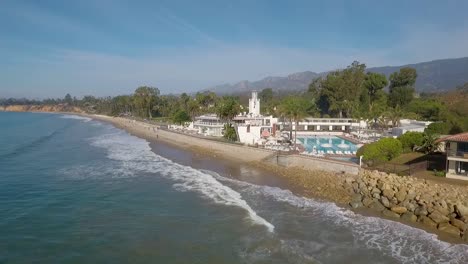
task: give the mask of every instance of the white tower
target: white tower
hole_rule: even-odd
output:
[[[252,91],[252,96],[249,100],[249,115],[256,116],[260,116],[260,99],[258,99],[257,95],[257,91]]]

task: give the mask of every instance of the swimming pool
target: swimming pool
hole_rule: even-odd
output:
[[[315,136],[299,137],[297,139],[303,144],[307,152],[313,152],[315,147],[316,152],[322,152],[326,154],[331,154],[331,151],[333,151],[333,154],[338,154],[340,152],[344,153],[344,151],[353,153],[357,151],[358,147],[353,143],[347,140],[334,136],[320,136],[319,135]]]

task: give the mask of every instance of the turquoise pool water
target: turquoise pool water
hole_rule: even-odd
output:
[[[333,151],[335,154],[337,150],[342,152],[349,151],[353,152],[357,151],[358,147],[353,143],[347,140],[334,136],[308,136],[306,137],[298,137],[298,139],[304,146],[307,152],[312,152],[314,148],[318,151],[324,151],[326,155],[327,151]]]

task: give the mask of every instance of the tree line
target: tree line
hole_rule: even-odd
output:
[[[415,83],[418,75],[414,68],[407,67],[391,74],[388,79],[384,74],[367,72],[365,64],[355,61],[345,68],[331,72],[325,76],[313,80],[307,90],[287,94],[278,92],[270,88],[266,88],[259,92],[262,113],[279,117],[290,123],[290,127],[307,116],[320,117],[354,118],[368,121],[370,126],[376,129],[387,129],[389,125],[398,126],[401,118],[406,118],[437,121],[431,128],[446,133],[453,133],[468,130],[468,120],[459,117],[464,115],[458,113],[437,96],[430,94],[419,95],[415,93]],[[105,114],[115,116],[130,116],[148,119],[157,119],[182,124],[193,119],[199,115],[213,112],[228,123],[239,113],[248,111],[247,96],[221,96],[209,91],[192,94],[183,93],[179,95],[162,95],[157,87],[143,86],[138,88],[131,94],[112,97],[103,97],[85,96],[79,99],[68,94],[63,98],[59,99],[30,100],[26,99],[0,99],[0,105],[27,104],[65,104],[79,107],[89,113]]]

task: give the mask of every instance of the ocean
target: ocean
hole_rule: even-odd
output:
[[[57,114],[0,112],[0,263],[468,263],[468,245],[452,244],[438,240],[435,235],[400,223],[374,217],[363,216],[329,202],[299,197],[280,186],[260,184],[255,180],[258,176],[248,169],[239,171],[242,180],[231,175],[220,161],[204,159],[211,166],[203,166],[188,158],[181,162],[173,155],[186,155],[180,150],[173,150],[168,146],[151,144],[111,125],[79,116]]]

